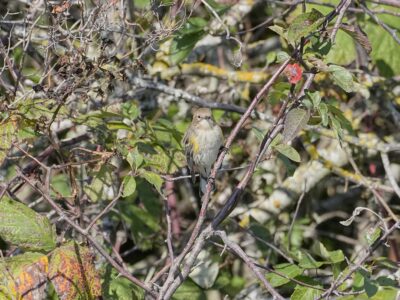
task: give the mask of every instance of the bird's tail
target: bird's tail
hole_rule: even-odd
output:
[[[206,190],[207,182],[208,182],[208,178],[203,176],[200,176],[200,186],[199,193],[200,197],[205,194]]]
[[[208,181],[208,177],[203,177],[205,176],[200,175],[200,185],[199,194],[200,198],[206,193],[206,189]],[[211,188],[212,188],[212,191],[215,191],[215,185],[213,184]]]

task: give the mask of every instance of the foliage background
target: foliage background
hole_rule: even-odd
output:
[[[330,294],[341,299],[397,299],[399,283],[398,214],[399,209],[400,147],[400,42],[396,32],[400,27],[400,3],[389,0],[351,2],[330,0],[314,1],[124,1],[27,1],[0,1],[0,96],[0,176],[1,180],[0,221],[0,299],[18,298],[37,299],[141,299],[163,290],[171,257],[179,255],[186,244],[198,218],[201,204],[197,187],[187,179],[181,141],[195,105],[212,107],[214,116],[227,138],[261,88],[291,55],[290,65],[256,106],[256,113],[246,120],[225,157],[207,213],[207,225],[221,210],[242,178],[275,120],[281,120],[282,134],[275,137],[234,209],[218,228],[227,234],[227,240],[214,236],[207,238],[187,278],[174,294],[173,299],[269,299],[270,295],[253,274],[256,268],[282,297],[297,299],[327,298]],[[343,27],[334,19],[324,22],[335,7],[341,7]],[[240,247],[253,264],[239,255],[236,246]]]

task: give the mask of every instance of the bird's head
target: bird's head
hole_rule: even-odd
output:
[[[192,123],[199,128],[206,129],[208,129],[214,126],[214,119],[213,121],[211,110],[208,108],[200,108],[194,111]]]

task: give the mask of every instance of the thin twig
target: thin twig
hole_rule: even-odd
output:
[[[45,200],[49,203],[59,216],[63,219],[69,224],[78,232],[85,237],[110,264],[123,276],[146,291],[155,298],[158,295],[153,291],[140,280],[133,276],[116,262],[98,243],[87,231],[82,228],[69,218],[61,208],[56,204],[52,198],[41,189],[33,182],[21,172],[19,172],[19,176],[27,183],[37,192],[41,194]]]
[[[225,232],[223,231],[216,231],[212,234],[221,238],[225,245],[229,248],[241,258],[251,270],[259,280],[263,283],[264,287],[268,290],[273,297],[273,299],[284,300],[285,298],[280,295],[265,278],[264,274],[262,274],[256,264],[243,250],[239,245],[229,240]]]
[[[167,299],[167,294],[169,298],[178,286],[170,286],[174,279],[175,274],[183,260],[193,245],[199,233],[205,219],[206,213],[212,190],[212,185],[209,181],[206,188],[206,191],[202,198],[202,206],[194,229],[188,242],[185,246],[182,252],[175,260],[170,269],[167,280],[166,280],[160,293],[160,300],[165,293]],[[220,155],[215,163],[212,171],[210,177],[215,178],[218,170],[221,166],[226,153],[226,150],[230,148],[239,131],[245,122],[250,116],[255,107],[265,94],[269,91],[273,84],[284,70],[291,60],[287,59],[278,69],[269,80],[257,94],[245,112],[235,126],[225,143],[225,151],[221,151]]]
[[[119,189],[118,193],[110,202],[91,222],[86,228],[85,230],[87,231],[91,230],[91,229],[98,220],[113,208],[116,203],[120,198],[122,195],[123,190],[124,186],[122,183]]]
[[[397,31],[394,29],[393,29],[384,23],[370,10],[365,6],[361,4],[360,5],[360,6],[364,11],[366,13],[379,25],[392,36],[392,37],[400,46],[400,39],[397,35]]]
[[[350,4],[351,4],[352,0],[346,0],[343,6],[339,12],[338,15],[337,19],[332,31],[331,36],[331,41],[334,42],[338,31],[342,22],[342,20],[346,11]]]
[[[392,186],[394,191],[399,199],[400,199],[400,188],[397,182],[391,169],[390,164],[389,158],[387,153],[385,153],[381,152],[381,157],[386,174]]]
[[[361,268],[361,265],[365,263],[371,256],[376,249],[382,244],[386,242],[387,238],[391,235],[393,231],[400,228],[400,221],[397,221],[394,225],[387,230],[381,238],[370,247],[367,248],[364,255],[360,257],[359,261],[349,268],[349,270],[344,277],[340,276],[332,283],[330,288],[324,293],[319,297],[315,300],[323,299],[328,297],[341,285],[348,279],[352,276],[352,274]]]
[[[305,195],[306,183],[305,181],[304,188],[304,189],[297,202],[296,208],[294,214],[292,218],[292,221],[289,228],[288,235],[288,249],[290,249],[291,241],[291,237],[295,221],[296,221],[299,210],[303,199]]]
[[[167,196],[163,196],[165,207],[165,212],[167,223],[167,238],[166,240],[171,263],[172,262],[174,261],[174,252],[172,244],[173,235],[172,234],[172,230],[171,213],[169,203],[169,199],[172,195],[173,197],[174,189],[174,183],[170,181],[167,181],[165,187],[166,192]]]

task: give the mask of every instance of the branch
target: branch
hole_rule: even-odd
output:
[[[381,153],[381,157],[385,171],[390,183],[392,186],[394,191],[399,199],[400,199],[400,188],[394,175],[390,166],[390,162],[387,153]]]
[[[225,144],[225,151],[222,150],[211,172],[210,178],[215,178],[218,170],[221,166],[227,151],[231,146],[235,138],[247,119],[248,119],[258,103],[262,98],[270,89],[279,76],[290,62],[290,57],[282,64],[270,79],[257,94],[249,106],[228,137]],[[172,282],[173,282],[175,274],[183,260],[193,245],[199,233],[205,219],[206,213],[212,190],[212,184],[208,182],[205,193],[202,198],[202,205],[197,222],[189,240],[182,252],[175,260],[170,269],[168,276],[160,293],[160,299],[164,299],[161,297],[168,291],[168,295],[172,295],[177,287],[172,290],[167,290]]]
[[[173,96],[177,99],[182,99],[186,101],[199,106],[206,107],[214,109],[220,109],[224,110],[238,113],[243,114],[246,110],[244,108],[234,105],[214,102],[208,101],[200,97],[192,95],[182,90],[176,89],[160,83],[155,82],[147,81],[138,77],[130,76],[130,82],[134,85],[138,87],[154,90]]]
[[[223,231],[216,231],[212,234],[218,236],[219,236],[227,247],[228,247],[242,259],[248,266],[255,275],[263,284],[273,297],[273,299],[278,299],[283,300],[286,299],[282,297],[271,285],[266,279],[265,277],[260,271],[253,260],[247,255],[239,245],[229,240],[225,232]]]
[[[395,29],[393,29],[384,23],[370,10],[365,6],[361,4],[360,5],[361,7],[364,11],[366,13],[379,25],[392,36],[392,37],[400,46],[400,38],[398,37]]]
[[[155,298],[158,295],[148,287],[145,283],[133,276],[116,262],[98,243],[89,233],[78,225],[66,215],[62,209],[55,202],[52,198],[21,172],[19,172],[19,176],[27,183],[37,192],[42,195],[44,199],[45,199],[61,218],[59,219],[61,220],[63,219],[69,224],[78,232],[86,238],[93,246],[121,275],[129,280],[146,291]],[[46,167],[46,171],[49,172],[49,168]]]
[[[319,297],[315,300],[318,300],[323,299],[328,297],[341,285],[348,279],[349,279],[354,272],[355,272],[362,267],[360,266],[365,263],[370,257],[373,253],[381,244],[385,243],[387,239],[393,231],[400,228],[400,221],[398,221],[390,228],[385,233],[377,242],[367,249],[365,250],[365,254],[360,258],[358,262],[351,267],[350,267],[349,271],[344,277],[340,278],[342,276],[340,276],[332,283],[330,288]]]
[[[346,0],[343,6],[339,12],[338,15],[337,19],[331,34],[331,40],[332,42],[335,41],[336,36],[337,32],[339,29],[343,18],[345,13],[352,1],[353,0]]]

